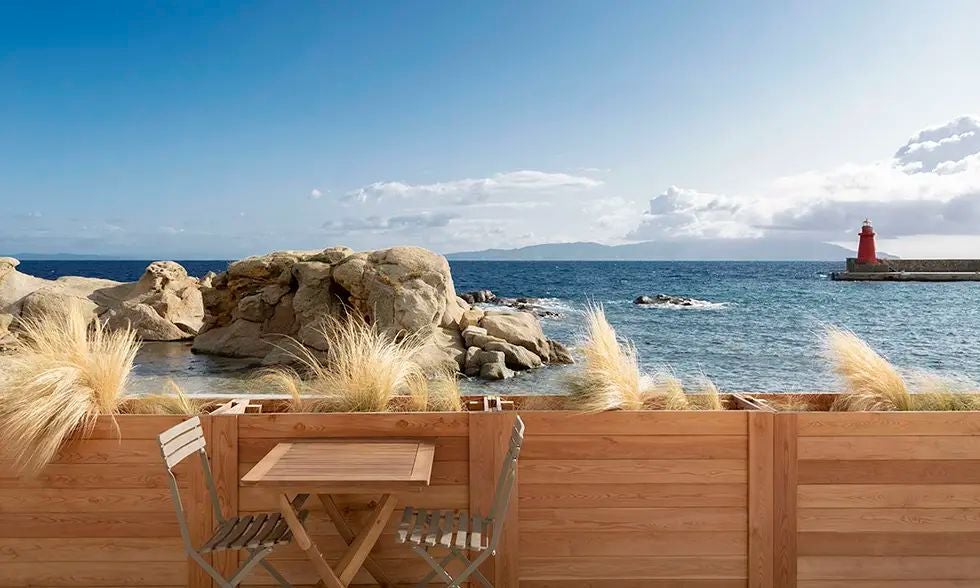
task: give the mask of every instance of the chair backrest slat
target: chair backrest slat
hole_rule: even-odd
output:
[[[171,468],[185,458],[197,451],[202,450],[205,446],[205,440],[203,430],[200,426],[198,426],[182,432],[175,436],[171,436],[170,440],[165,442],[162,440],[169,431],[161,435],[161,449],[168,467]]]
[[[168,468],[171,468],[187,457],[201,451],[205,448],[205,440],[203,436],[194,439],[189,443],[179,448],[173,453],[166,457],[166,461]]]
[[[202,425],[199,417],[195,416],[161,433],[159,437],[160,444],[164,444],[169,442],[181,434],[194,428]]]

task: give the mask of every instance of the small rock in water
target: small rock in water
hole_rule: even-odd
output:
[[[661,294],[657,294],[654,298],[646,295],[639,296],[632,302],[637,305],[666,305],[689,306],[694,305],[694,299],[684,297]]]

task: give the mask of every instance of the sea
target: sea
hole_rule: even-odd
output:
[[[542,320],[547,335],[574,348],[583,335],[583,311],[591,304],[601,305],[620,336],[634,343],[643,369],[653,372],[666,369],[692,385],[705,375],[724,391],[765,392],[835,391],[840,387],[821,352],[820,335],[829,324],[853,330],[902,370],[929,371],[969,383],[980,382],[980,282],[926,283],[834,282],[830,272],[843,270],[843,262],[637,262],[451,261],[451,268],[457,292],[489,289],[499,296],[538,298],[538,304],[560,315]],[[137,392],[158,390],[170,377],[191,393],[256,391],[248,381],[253,368],[242,361],[192,355],[187,343],[153,343],[145,345],[137,360],[133,387]],[[48,279],[72,275],[131,281],[139,278],[149,261],[23,261],[18,270]],[[573,366],[550,366],[501,382],[465,381],[462,388],[469,393],[560,394]],[[661,294],[687,297],[695,300],[691,306],[640,306],[632,303],[637,296]],[[224,271],[228,261],[180,261],[192,275]]]

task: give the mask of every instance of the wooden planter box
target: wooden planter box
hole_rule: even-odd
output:
[[[498,587],[703,588],[802,586],[813,588],[907,586],[954,587],[980,584],[980,413],[775,413],[732,410],[716,412],[624,412],[585,414],[561,411],[520,411],[528,428],[516,493],[500,552],[484,571]],[[105,418],[90,439],[68,446],[38,478],[22,479],[0,469],[0,586],[151,587],[211,587],[211,582],[183,553],[155,437],[180,417],[118,416],[121,438]],[[273,509],[270,497],[255,489],[239,487],[239,477],[277,442],[302,438],[378,436],[434,438],[437,447],[431,487],[403,500],[421,506],[487,509],[514,413],[461,413],[321,414],[251,414],[201,417],[225,512],[243,513]],[[197,463],[189,459],[178,471],[195,535],[203,541],[213,524]],[[374,555],[397,581],[410,585],[428,570],[422,561],[394,541],[390,527]],[[297,587],[311,586],[314,579],[300,551],[288,547],[270,558]],[[344,547],[335,529],[314,511],[309,527],[329,557]],[[237,566],[237,554],[215,554],[214,564],[228,573]],[[354,513],[368,508],[370,497],[354,497],[344,506]],[[272,585],[260,569],[246,585]]]

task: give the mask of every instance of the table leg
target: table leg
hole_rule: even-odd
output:
[[[346,588],[346,584],[339,579],[325,560],[316,545],[309,536],[305,528],[300,521],[287,495],[281,494],[279,498],[280,508],[296,543],[306,554],[316,570],[326,588]]]
[[[360,567],[366,563],[372,549],[381,535],[395,508],[396,500],[392,494],[383,494],[365,525],[350,543],[348,549],[335,567],[338,576],[346,587],[353,579]],[[349,526],[330,496],[321,497],[328,514],[339,530],[340,526]],[[326,505],[333,502],[333,509]],[[380,583],[384,580],[375,577]]]
[[[355,540],[356,534],[344,516],[343,512],[334,500],[332,496],[325,494],[319,494],[318,497],[322,504],[328,516],[334,524],[339,533],[345,542],[349,545]],[[381,566],[369,555],[364,560],[363,566],[382,588],[386,588],[392,586],[393,582],[389,579]]]

